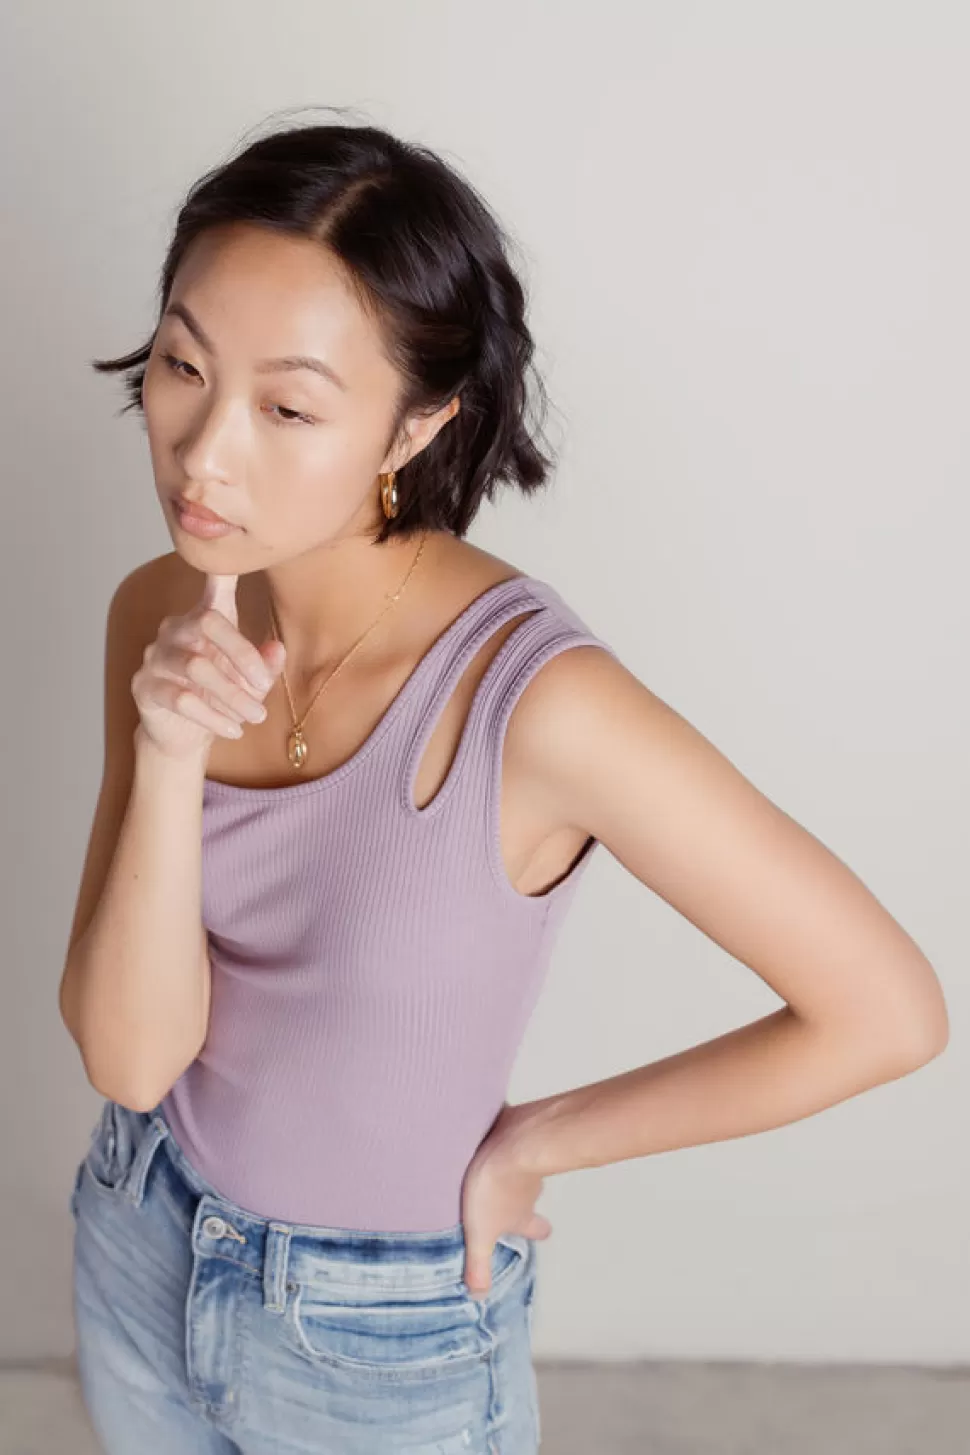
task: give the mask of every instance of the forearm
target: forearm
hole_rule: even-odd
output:
[[[684,1051],[617,1076],[524,1105],[514,1137],[515,1160],[544,1176],[744,1136],[800,1120],[883,1082],[902,1076],[923,1063],[910,1055],[881,1048],[877,1035],[840,1036],[805,1022],[786,1005],[769,1016]]]
[[[154,1100],[176,1079],[204,1037],[208,1013],[209,979],[207,945],[201,917],[201,803],[205,762],[165,758],[149,742],[137,739],[132,790],[105,886],[92,919],[67,960],[61,994],[62,1010],[80,1049],[90,1081],[97,1089],[131,1107]]]

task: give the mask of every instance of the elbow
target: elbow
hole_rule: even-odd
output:
[[[949,1023],[944,1010],[941,1021],[928,1028],[922,1039],[918,1043],[916,1066],[925,1064],[939,1056],[946,1050],[949,1043]]]
[[[163,1091],[159,1093],[146,1096],[129,1093],[124,1096],[116,1096],[112,1098],[121,1105],[134,1112],[147,1113],[154,1111],[167,1092]]]
[[[64,976],[59,995],[60,1016],[79,1051],[86,1079],[98,1094],[133,1111],[148,1112],[154,1109],[196,1057],[204,1041],[198,1030],[190,1041],[183,1035],[169,1045],[156,1026],[142,1034],[134,1034],[129,1026],[104,1024],[104,1018],[80,1001],[71,978]]]
[[[86,1079],[98,1094],[132,1111],[150,1112],[160,1103],[184,1068],[180,1059],[178,1068],[164,1067],[152,1068],[142,1056],[134,1064],[129,1056],[106,1055],[104,1049],[97,1055],[81,1036],[77,1041]]]
[[[942,1054],[949,1044],[949,1021],[945,1004],[941,995],[910,1009],[908,1013],[887,1019],[884,1006],[862,1016],[858,1013],[826,1022],[814,1021],[816,1029],[845,1060],[867,1067],[881,1079],[895,1079],[918,1069]],[[799,1015],[790,1004],[788,1009]]]
[[[132,1111],[148,1113],[154,1110],[170,1088],[159,1083],[152,1084],[123,1077],[99,1074],[85,1061],[85,1073],[90,1084],[100,1095]]]
[[[860,1025],[858,1013],[852,1017],[857,1042],[893,1068],[894,1074],[902,1074],[919,1068],[942,1054],[948,1046],[950,1030],[948,1012],[941,984],[931,965],[922,958],[915,973],[909,972],[906,981],[887,981],[879,1002],[871,1006]]]
[[[884,1045],[904,1072],[918,1069],[942,1054],[949,1044],[949,1020],[945,1003],[941,994],[931,1007],[921,1006],[908,1017],[901,1029],[885,1032]]]
[[[145,1093],[150,1089],[143,1085],[136,1087],[131,1078],[119,1073],[119,1067],[102,1064],[88,1052],[83,1042],[79,1040],[78,1045],[85,1076],[90,1086],[101,1096],[133,1111],[151,1110],[157,1101],[146,1104],[148,1099]]]
[[[916,1065],[922,1065],[942,1054],[949,1044],[950,1027],[947,1007],[941,984],[935,972],[931,970],[930,985],[913,1009],[908,1019],[913,1052],[917,1058]]]

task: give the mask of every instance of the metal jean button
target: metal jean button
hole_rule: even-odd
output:
[[[211,1214],[204,1219],[201,1226],[203,1234],[214,1239],[230,1238],[240,1243],[246,1243],[246,1237],[235,1229],[232,1225],[222,1218]]]

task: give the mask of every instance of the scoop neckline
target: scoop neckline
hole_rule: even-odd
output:
[[[268,787],[231,783],[205,775],[203,782],[203,798],[238,797],[252,800],[278,801],[324,790],[354,771],[376,747],[410,697],[421,677],[473,611],[516,586],[527,584],[535,594],[541,594],[545,585],[544,581],[525,572],[518,572],[494,583],[476,596],[441,632],[419,659],[370,733],[348,759],[330,772],[311,779]]]

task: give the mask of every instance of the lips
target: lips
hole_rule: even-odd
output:
[[[203,505],[195,502],[190,502],[181,496],[174,496],[175,504],[179,510],[197,519],[227,524],[233,524]]]

